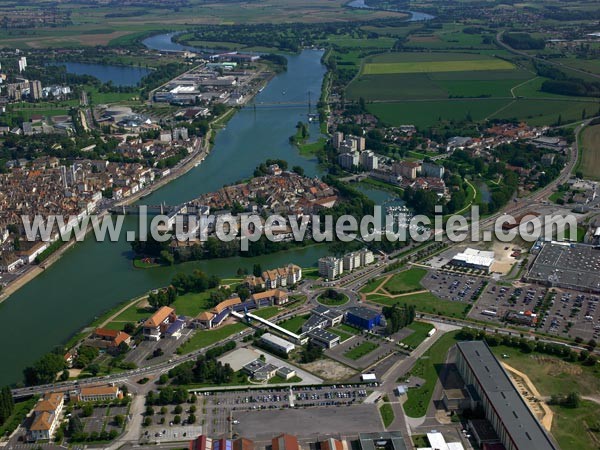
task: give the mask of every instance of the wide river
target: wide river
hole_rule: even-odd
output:
[[[232,276],[239,267],[251,268],[257,261],[265,267],[273,267],[290,262],[305,266],[313,265],[327,250],[322,247],[315,247],[256,258],[238,258],[188,263],[176,266],[145,270],[134,269],[131,262],[130,246],[124,239],[114,243],[97,243],[91,238],[72,247],[58,262],[14,294],[0,306],[0,385],[22,381],[22,370],[54,347],[59,345],[104,311],[130,298],[167,283],[176,272],[199,269],[222,276]],[[298,121],[305,120],[308,112],[307,99],[310,91],[313,102],[318,99],[325,70],[320,61],[322,51],[307,50],[296,56],[288,56],[288,70],[276,76],[255,99],[257,106],[249,105],[237,113],[217,135],[214,148],[206,160],[186,174],[144,199],[145,204],[169,203],[177,204],[252,175],[254,168],[268,158],[283,158],[292,165],[301,165],[309,176],[318,174],[317,161],[300,157],[296,149],[287,142]],[[126,229],[135,229],[136,218],[131,216],[126,219]],[[311,129],[311,134],[316,137],[319,127],[315,124]]]

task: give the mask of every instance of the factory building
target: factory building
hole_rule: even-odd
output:
[[[373,329],[376,326],[380,325],[382,318],[381,314],[378,312],[365,307],[351,307],[346,311],[345,322],[353,326],[364,329],[369,330]]]
[[[506,450],[557,450],[558,446],[553,441],[529,408],[515,387],[504,369],[484,341],[470,341],[457,343],[456,365],[466,385],[473,388],[478,396],[486,418],[491,424]]]

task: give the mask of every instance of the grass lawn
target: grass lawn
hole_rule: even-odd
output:
[[[365,341],[358,345],[358,346],[351,349],[343,355],[348,358],[353,360],[357,360],[363,357],[373,351],[379,347],[379,345],[373,342],[369,341]]]
[[[175,301],[171,306],[176,310],[177,314],[191,317],[195,317],[202,312],[211,308],[212,304],[210,301],[210,291],[199,293],[188,293],[177,297]]]
[[[301,155],[308,156],[316,155],[324,149],[327,142],[327,139],[321,136],[317,141],[308,143],[301,143],[297,144]]]
[[[268,306],[270,307],[265,307],[251,312],[253,314],[264,319],[268,319],[278,314],[280,310],[279,307],[275,306]]]
[[[568,362],[554,356],[535,353],[524,353],[514,348],[500,345],[491,348],[492,352],[503,362],[526,374],[542,395],[547,396],[554,394],[565,394],[576,389],[581,395],[600,395],[600,367],[594,368],[575,363]],[[508,358],[502,358],[505,354]]]
[[[557,203],[558,199],[563,198],[563,197],[565,193],[564,191],[555,191],[557,192],[553,192],[549,197],[549,200],[553,202],[553,203]]]
[[[443,300],[437,297],[433,294],[429,292],[425,292],[412,295],[408,295],[401,297],[395,299],[375,294],[371,295],[367,295],[367,300],[382,305],[391,306],[397,303],[401,305],[405,304],[410,305],[414,305],[418,311],[426,313],[435,314],[449,317],[464,318],[472,305],[468,303]]]
[[[211,345],[227,338],[246,329],[246,325],[242,323],[234,323],[236,324],[226,325],[213,330],[200,330],[196,331],[192,338],[185,343],[180,348],[181,354],[186,354],[191,352]]]
[[[303,325],[309,317],[309,315],[300,315],[292,318],[288,319],[283,322],[278,324],[278,325],[291,332],[296,333],[300,332]]]
[[[421,280],[427,273],[426,269],[415,267],[397,274],[392,277],[384,286],[385,290],[392,294],[399,294],[422,290]]]
[[[381,278],[379,279],[375,279],[370,281],[359,290],[359,292],[364,293],[368,293],[372,292],[378,288],[383,283],[384,279],[385,278]]]
[[[298,383],[302,381],[302,378],[295,376],[287,380],[277,375],[269,380],[267,384],[272,384],[293,383]]]
[[[583,396],[600,395],[600,367],[590,367],[568,362],[554,356],[536,353],[523,353],[518,349],[499,345],[491,348],[492,352],[503,362],[526,374],[542,396],[550,396],[554,394],[566,394],[573,391],[577,391]],[[596,448],[600,433],[591,430],[598,422],[600,415],[600,405],[583,400],[580,407],[575,409],[558,406],[550,406],[555,415],[552,424],[551,432],[563,450],[576,450],[586,448]]]
[[[131,322],[136,323],[151,316],[152,312],[149,308],[141,307],[137,306],[142,302],[136,302],[116,317],[115,317],[114,321]]]
[[[318,272],[318,268],[314,267],[309,267],[311,268],[303,268],[302,270],[302,274],[304,278],[313,279],[318,279],[320,276]]]
[[[124,327],[128,322],[115,321],[109,322],[111,323],[106,324],[104,328],[112,330],[115,330],[122,331]]]
[[[552,407],[555,415],[552,424],[551,432],[563,450],[574,450],[598,448],[598,442],[600,439],[600,433],[598,430],[598,421],[600,417],[600,405],[589,401],[582,401],[580,408]]]
[[[326,331],[328,331],[337,335],[340,337],[340,342],[343,342],[350,338],[352,335],[349,334],[339,330],[339,329],[334,328],[330,328]]]
[[[456,336],[458,332],[450,332],[440,338],[415,364],[413,368],[410,372],[410,376],[416,376],[426,381],[420,387],[409,389],[407,393],[407,400],[403,406],[407,416],[415,418],[424,416],[430,403],[434,388],[438,378],[438,373],[442,366],[445,362],[448,351],[456,342]]]
[[[336,328],[344,332],[354,335],[360,334],[363,331],[359,329],[354,327],[343,323],[339,325]]]
[[[318,302],[324,305],[331,306],[338,306],[346,304],[349,300],[348,296],[342,293],[343,297],[343,298],[339,299],[335,299],[331,298],[325,296],[325,294],[321,294],[318,298]]]
[[[379,408],[379,412],[381,416],[385,428],[386,428],[391,425],[394,420],[395,416],[393,410],[392,405],[388,403],[385,403]]]
[[[413,348],[415,348],[428,337],[429,331],[434,328],[432,324],[421,322],[414,322],[406,327],[414,331],[400,342]]]

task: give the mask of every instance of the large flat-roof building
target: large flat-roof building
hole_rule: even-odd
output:
[[[261,336],[261,342],[270,347],[278,351],[288,354],[295,349],[295,345],[292,343],[280,337],[270,333],[266,333]]]
[[[490,422],[506,450],[558,450],[558,446],[553,441],[529,408],[515,387],[504,369],[484,341],[469,341],[457,343],[456,365],[465,383],[473,386],[478,395],[487,420]]]
[[[382,317],[380,313],[371,309],[364,307],[350,307],[346,311],[345,321],[351,325],[358,327],[363,329],[370,330],[377,326],[381,323],[381,317]]]
[[[600,292],[600,248],[593,246],[582,244],[551,242],[545,242],[542,246],[534,262],[525,276],[526,281],[541,283],[548,286],[572,289],[589,292]]]
[[[493,251],[484,251],[470,248],[466,248],[463,252],[459,253],[452,258],[451,264],[458,266],[482,270],[489,273],[494,262],[495,256]]]
[[[339,344],[340,342],[340,336],[331,332],[325,330],[321,328],[315,328],[308,332],[308,336],[312,342],[325,348],[329,349]]]
[[[405,441],[401,433],[397,431],[393,431],[389,432],[384,432],[362,433],[359,434],[359,439],[361,450],[376,450],[380,449],[389,450],[406,450],[407,448]]]

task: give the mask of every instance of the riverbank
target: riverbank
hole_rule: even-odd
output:
[[[160,189],[169,183],[184,175],[203,162],[206,157],[210,154],[212,147],[211,141],[214,135],[222,126],[228,120],[236,113],[238,108],[231,108],[211,121],[209,129],[207,133],[202,139],[202,143],[192,154],[187,157],[171,170],[169,174],[137,192],[137,193],[118,202],[113,206],[125,206],[133,204],[145,197]],[[0,294],[0,304],[5,301],[13,294],[23,287],[42,273],[53,264],[60,260],[63,254],[77,243],[76,239],[71,239],[68,243],[62,246],[44,262],[39,265],[33,265],[19,277],[6,286]],[[252,92],[244,102],[242,106],[247,105],[274,77],[276,73],[270,72],[270,76],[265,79],[265,83]],[[109,212],[106,209],[99,213],[100,218]],[[92,229],[91,224],[86,231],[86,236]],[[257,76],[266,73],[262,71],[257,73]]]
[[[0,324],[0,356],[3,361],[3,369],[0,373],[0,385],[15,383],[22,379],[22,370],[33,363],[55,346],[67,342],[86,325],[116,305],[169,283],[178,272],[189,274],[196,270],[224,278],[241,269],[251,272],[255,263],[266,267],[279,267],[292,262],[302,267],[312,266],[319,258],[329,254],[327,247],[311,247],[257,257],[235,257],[226,259],[194,261],[175,266],[163,266],[147,270],[133,268],[131,246],[126,237],[126,232],[138,230],[138,220],[133,216],[125,216],[120,240],[99,242],[89,237],[63,253],[59,264],[53,265],[12,295],[1,305]],[[212,134],[213,148],[209,156],[201,164],[159,189],[152,187],[153,193],[141,200],[148,205],[166,204],[178,205],[251,176],[255,167],[269,158],[283,158],[291,165],[303,167],[308,176],[313,177],[321,174],[316,158],[304,158],[288,141],[300,117],[305,117],[309,111],[307,102],[308,92],[320,92],[325,68],[321,63],[322,51],[306,50],[298,55],[288,56],[288,71],[277,74],[248,106],[234,110],[225,127],[221,129],[215,124]],[[23,326],[23,317],[27,317],[27,327]],[[260,87],[264,81],[255,84]]]

